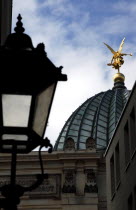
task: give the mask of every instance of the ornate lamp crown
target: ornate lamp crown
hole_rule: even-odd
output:
[[[16,28],[15,26],[14,31],[17,33],[23,33],[25,30],[23,26],[22,28],[23,24],[22,21],[21,23],[22,18],[20,14],[19,14],[17,18],[18,20],[16,24]]]
[[[25,30],[23,26],[23,23],[21,22],[22,18],[20,14],[19,14],[17,18],[18,20],[16,24],[16,27],[14,29],[15,33],[9,34],[9,35],[6,40],[4,47],[6,47],[7,49],[18,50],[16,51],[21,50],[30,50],[34,49],[31,38],[30,37],[30,36],[24,33]]]

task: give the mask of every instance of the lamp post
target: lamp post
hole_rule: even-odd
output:
[[[21,15],[19,15],[15,29],[15,33],[13,33],[8,36],[4,45],[0,47],[0,60],[2,72],[0,79],[0,153],[12,153],[11,169],[10,184],[2,186],[0,190],[5,199],[0,199],[0,206],[7,210],[11,209],[16,210],[21,197],[24,193],[26,191],[35,189],[38,185],[42,183],[44,176],[42,164],[41,165],[41,174],[37,178],[37,182],[33,185],[29,187],[24,187],[16,184],[16,155],[19,153],[29,153],[39,145],[41,150],[42,146],[49,147],[49,153],[52,149],[52,146],[47,138],[43,139],[52,103],[56,87],[58,81],[67,81],[67,76],[61,73],[62,66],[58,68],[49,60],[45,51],[43,43],[38,44],[36,48],[34,48],[30,37],[24,33],[24,29],[21,20]]]

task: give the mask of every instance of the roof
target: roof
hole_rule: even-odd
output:
[[[54,150],[64,150],[65,146],[66,140],[70,138],[74,140],[76,150],[82,150],[86,149],[86,143],[87,139],[91,137],[91,138],[95,140],[96,148],[97,149],[104,149],[107,147],[108,143],[112,136],[123,109],[128,99],[129,95],[129,91],[124,86],[122,87],[115,87],[111,90],[105,91],[106,92],[101,92],[92,97],[87,100],[80,106],[75,110],[66,122],[57,140],[55,145]]]

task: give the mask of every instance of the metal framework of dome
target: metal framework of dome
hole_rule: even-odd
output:
[[[78,150],[82,150],[86,149],[86,142],[89,137],[93,138],[95,140],[96,144],[96,149],[105,149],[108,143],[112,136],[123,109],[127,101],[129,96],[129,92],[126,87],[125,87],[123,82],[115,82],[113,89],[105,92],[101,92],[85,101],[80,107],[76,109],[72,115],[69,118],[65,124],[58,138],[54,147],[54,150],[64,150],[64,145],[65,147],[66,140],[70,138],[74,140],[75,144],[75,149]]]

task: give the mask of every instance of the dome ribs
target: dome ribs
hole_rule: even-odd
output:
[[[108,143],[108,142],[112,136],[123,109],[124,106],[129,96],[129,91],[125,88],[117,88],[103,92],[101,92],[92,97],[88,99],[81,105],[76,109],[68,119],[63,127],[54,147],[55,150],[64,150],[65,141],[69,138],[73,139],[75,143],[75,150],[85,150],[86,148],[86,140],[89,138],[93,138],[96,142],[96,147],[97,151],[103,151],[106,147]]]
[[[86,118],[86,115],[88,110],[90,106],[90,103],[91,105],[94,100],[95,102],[95,98],[96,99],[98,95],[101,95],[99,94],[96,95],[90,99],[88,105],[87,104],[83,117],[82,115],[82,119],[80,125],[78,136],[78,140],[77,149],[80,149],[80,144],[84,142],[81,141],[80,139],[81,135],[81,131],[85,130],[83,128],[83,124],[86,125],[90,126],[91,127],[90,131],[90,136],[86,136],[86,140],[87,140],[88,137],[92,137],[93,139],[92,133],[93,135],[93,129],[96,112],[94,115],[95,116],[91,115],[91,114],[89,115],[93,116],[92,124],[92,127],[91,125],[84,122],[85,118],[87,120],[90,121],[90,119],[88,120],[88,118]],[[83,104],[84,106],[88,100]],[[84,144],[86,144],[86,142],[85,140]]]

